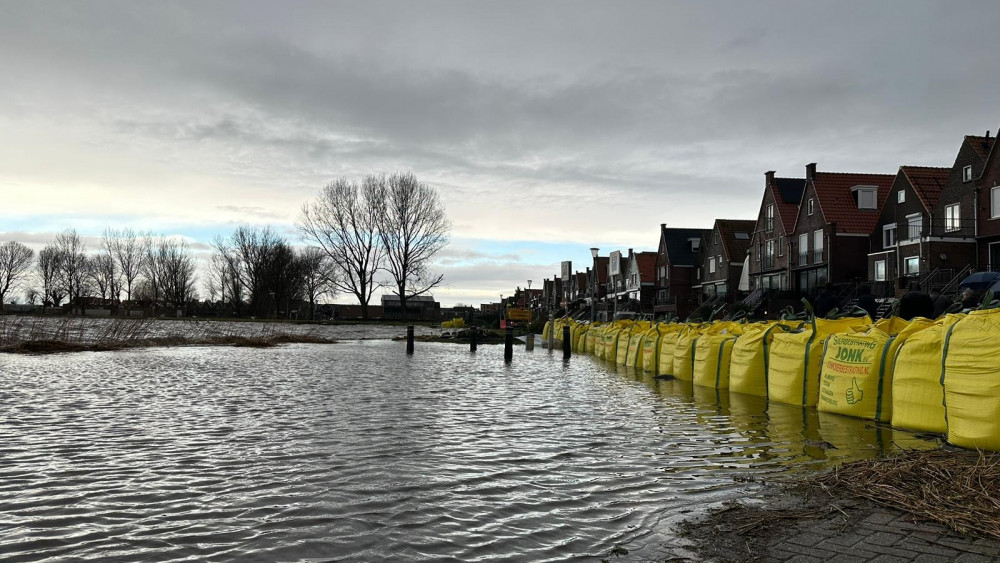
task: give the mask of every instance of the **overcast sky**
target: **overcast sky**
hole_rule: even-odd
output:
[[[996,129],[1000,121],[1000,6],[996,2],[906,1],[476,2],[136,2],[0,0],[0,238],[42,244],[67,227],[96,238],[105,226],[126,226],[188,237],[202,253],[214,235],[244,223],[273,225],[298,244],[294,223],[300,207],[333,178],[407,169],[440,190],[453,226],[452,243],[437,262],[448,284],[434,293],[443,304],[493,302],[517,286],[557,274],[560,259],[589,264],[589,248],[655,250],[659,225],[709,228],[714,218],[756,218],[766,170],[801,178],[809,161],[828,171],[894,173],[900,165],[951,166],[963,136]]]

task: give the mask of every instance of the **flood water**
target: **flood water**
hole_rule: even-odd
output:
[[[538,561],[604,557],[618,544],[630,550],[629,560],[682,552],[669,524],[715,502],[744,494],[765,479],[822,468],[843,460],[874,456],[893,447],[933,447],[908,433],[860,421],[670,381],[660,381],[580,355],[565,363],[557,352],[517,350],[512,366],[502,364],[502,347],[481,346],[475,355],[460,345],[418,343],[415,356],[406,357],[403,342],[367,340],[325,345],[292,345],[271,349],[196,347],[37,356],[0,355],[0,557],[6,560],[249,561],[385,560]]]

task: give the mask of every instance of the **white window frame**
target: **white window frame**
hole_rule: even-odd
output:
[[[798,249],[799,265],[808,265],[809,247],[809,233],[803,233],[799,235],[799,247]]]
[[[897,246],[898,241],[897,232],[897,223],[891,223],[883,226],[883,236],[882,240],[883,244],[883,248],[889,248]]]
[[[766,206],[765,217],[765,230],[769,231],[773,230],[774,226],[774,204],[769,204]]]
[[[919,274],[920,269],[919,256],[912,256],[904,258],[904,269],[906,275],[914,275]],[[917,268],[913,271],[911,271],[910,265],[915,263]]]
[[[991,197],[991,218],[1000,218],[1000,186],[993,186],[990,191]]]
[[[855,186],[850,189],[855,194],[857,206],[859,210],[863,209],[874,210],[878,208],[878,200],[877,187],[869,186]]]
[[[907,240],[912,241],[918,241],[921,239],[922,221],[923,218],[921,213],[914,213],[906,216],[907,230]],[[916,229],[913,228],[915,224]]]
[[[716,271],[716,257],[712,255],[709,259],[709,268],[708,273],[713,275]]]
[[[945,232],[952,232],[960,230],[960,222],[961,212],[959,203],[952,204],[945,205]]]
[[[874,264],[874,281],[886,281],[886,272],[887,260],[877,260]]]
[[[963,182],[968,182],[972,180],[972,165],[967,165],[963,167]]]
[[[784,236],[779,236],[777,240],[777,254],[779,257],[784,256]]]
[[[906,197],[905,199],[906,194],[905,190],[901,189],[897,191],[897,203],[905,203],[906,199]]]
[[[807,202],[807,215],[811,216],[812,215],[814,214],[814,198],[809,198]]]
[[[824,240],[824,234],[822,229],[819,229],[813,232],[813,264],[823,262]]]

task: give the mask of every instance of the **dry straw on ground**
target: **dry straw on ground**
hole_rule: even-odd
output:
[[[963,534],[974,534],[1000,539],[1000,458],[997,454],[951,449],[938,449],[926,451],[907,451],[893,457],[847,463],[819,479],[818,484],[831,492],[841,492],[895,508],[923,519],[939,522]]]

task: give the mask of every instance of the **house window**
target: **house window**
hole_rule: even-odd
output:
[[[814,214],[814,200],[813,198],[809,198],[807,202],[807,215],[811,215],[810,216]]]
[[[856,186],[851,189],[855,196],[858,209],[877,209],[877,188],[870,186]]]
[[[720,269],[723,267],[723,256],[719,255],[721,256],[718,256],[718,265]]]
[[[720,236],[718,231],[717,231],[713,233],[713,244],[718,244],[719,242]]]
[[[714,274],[716,270],[716,259],[714,256],[709,258],[709,272],[710,274]]]
[[[766,208],[765,217],[765,224],[764,226],[766,231],[773,230],[774,222],[774,204],[768,204]]]
[[[905,260],[905,273],[908,275],[914,275],[919,274],[919,257],[913,256],[915,257],[907,257]]]
[[[808,241],[809,237],[807,232],[799,235],[798,247],[798,262],[799,266],[808,264]]]
[[[921,239],[922,221],[922,217],[920,213],[907,216],[907,239],[912,241]]]
[[[823,229],[814,231],[813,236],[813,263],[820,263],[823,259]]]
[[[945,230],[948,232],[957,231],[960,227],[960,207],[958,203],[946,205],[945,208]]]
[[[996,218],[1000,217],[1000,186],[995,186],[991,188],[991,218]]]
[[[886,281],[886,260],[879,260],[874,262],[874,281]]]
[[[889,248],[895,246],[896,242],[896,224],[894,223],[883,226],[883,248]]]
[[[905,191],[901,189],[897,193],[897,203],[904,203],[905,201]]]
[[[701,277],[702,270],[699,266],[697,269],[696,267],[696,279],[700,281]]]
[[[759,242],[756,246],[756,261],[759,262],[761,261],[762,248],[762,244]]]
[[[972,165],[966,165],[963,169],[963,182],[968,182],[972,180]]]
[[[779,236],[777,243],[777,252],[778,256],[784,256],[784,248],[785,244],[783,236]]]
[[[765,261],[764,266],[767,268],[771,268],[774,264],[775,244],[775,240],[766,240],[765,255]]]

